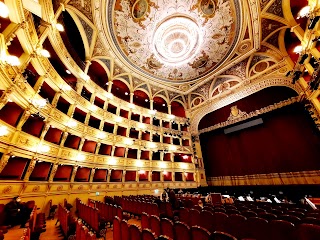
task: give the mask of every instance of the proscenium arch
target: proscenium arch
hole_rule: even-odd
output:
[[[223,100],[218,101],[215,99],[209,100],[197,108],[193,109],[195,110],[191,112],[190,122],[191,122],[190,128],[190,132],[195,135],[198,134],[198,127],[201,119],[207,114],[230,104],[248,96],[261,90],[268,87],[277,86],[283,86],[288,87],[296,91],[299,96],[304,92],[299,84],[292,84],[292,79],[288,78],[274,78],[272,79],[265,79],[261,81],[251,84],[248,86],[238,90],[238,93],[230,94],[224,97]]]

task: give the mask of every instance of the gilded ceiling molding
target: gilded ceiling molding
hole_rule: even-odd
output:
[[[245,86],[245,87],[241,86],[235,91],[231,94],[219,98],[215,98],[207,101],[200,107],[196,109],[191,112],[191,121],[190,132],[193,134],[198,134],[198,126],[201,119],[207,114],[218,109],[228,105],[239,100],[259,91],[265,88],[275,86],[284,86],[289,87],[296,91],[299,95],[302,91],[302,90],[299,84],[292,84],[292,80],[284,77],[273,78],[270,75],[270,78],[262,79],[264,80],[254,82]]]
[[[241,112],[243,113],[241,116],[232,118],[230,113],[230,116],[227,121],[222,122],[206,128],[200,130],[199,133],[200,134],[212,131],[216,129],[222,128],[251,118],[264,114],[283,107],[290,105],[296,102],[297,102],[299,97],[294,97],[277,103],[267,106],[258,110],[253,111],[249,113]]]

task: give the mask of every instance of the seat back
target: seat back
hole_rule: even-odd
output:
[[[113,221],[113,240],[121,240],[121,227],[120,223],[122,222],[120,220],[116,215]]]
[[[301,224],[298,227],[297,236],[298,234],[298,240],[313,240],[320,239],[320,227],[319,225],[309,224],[303,224],[305,223]]]
[[[245,232],[245,230],[247,218],[239,214],[230,214],[227,220],[227,232],[231,234],[236,237],[241,239],[245,237],[246,230]]]
[[[179,221],[189,224],[189,209],[182,207],[179,210]]]
[[[160,218],[154,215],[150,215],[152,216],[149,216],[149,225],[152,232],[156,237],[160,236],[161,232],[160,222]]]
[[[128,224],[126,220],[122,220],[120,225],[121,235],[121,240],[130,240],[129,228]]]
[[[211,231],[223,231],[223,232],[227,231],[226,226],[227,221],[228,219],[228,215],[224,213],[220,212],[215,212],[213,213],[212,224]]]
[[[213,217],[214,215],[210,212],[205,210],[200,212],[200,220],[199,224],[201,228],[202,227],[208,230],[208,231],[212,231],[212,227]]]
[[[189,215],[189,224],[190,228],[191,226],[195,226],[199,225],[200,219],[200,212],[197,210],[192,208],[191,210],[190,208]]]
[[[224,232],[216,231],[211,234],[211,238],[209,239],[214,240],[236,240],[238,239],[230,234]]]
[[[142,229],[142,240],[155,240],[156,238],[156,237],[153,232],[148,229],[144,229],[143,231]]]
[[[303,219],[302,218],[301,223],[305,223],[310,224],[320,225],[320,219],[319,219],[312,217],[307,217]]]
[[[254,217],[258,217],[258,214],[252,211],[243,211],[242,214],[244,216],[247,218]]]
[[[174,226],[172,221],[166,218],[162,218],[160,221],[161,233],[161,235],[164,235],[169,237],[173,239],[174,237]]]
[[[133,224],[129,226],[129,231],[131,239],[129,240],[141,240],[141,233],[140,228],[136,225]]]
[[[191,237],[190,230],[189,226],[184,223],[180,222],[175,222],[174,225],[174,239],[177,240],[191,240]]]
[[[267,236],[268,230],[268,221],[264,219],[257,217],[249,217],[251,218],[247,218],[245,230],[245,238],[251,238],[259,240],[268,240],[268,234]]]
[[[282,215],[278,216],[279,221],[280,220],[284,220],[292,223],[295,225],[298,225],[301,221],[301,219],[300,218],[296,216],[290,215],[284,214],[286,215]]]
[[[144,229],[150,229],[149,219],[149,215],[147,213],[143,212],[142,211],[141,220],[141,228]]]
[[[197,226],[193,226],[192,228],[191,226],[191,239],[194,240],[209,240],[210,238],[210,232],[207,230],[201,227]]]
[[[270,239],[275,240],[290,240],[295,239],[294,233],[295,227],[293,223],[283,220],[272,220],[269,224],[270,229],[269,233]]]
[[[277,219],[277,215],[271,213],[261,212],[258,214],[259,217],[265,219],[269,222],[272,220],[276,220]]]

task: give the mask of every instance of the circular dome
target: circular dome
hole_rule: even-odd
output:
[[[162,22],[156,27],[155,32],[153,38],[154,52],[156,56],[159,60],[165,64],[182,64],[190,59],[198,52],[201,41],[201,35],[200,30],[196,22],[191,19],[187,17],[181,16],[171,16]]]
[[[230,55],[233,51],[240,33],[240,26],[242,14],[240,0],[226,0],[222,1],[214,0],[187,1],[147,0],[114,0],[108,2],[106,11],[107,21],[108,44],[110,44],[116,55],[127,68],[145,79],[166,82],[184,83],[192,82],[212,76]]]

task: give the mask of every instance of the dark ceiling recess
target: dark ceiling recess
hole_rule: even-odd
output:
[[[88,75],[90,76],[91,80],[92,80],[98,85],[106,90],[108,89],[108,78],[107,74],[105,70],[98,62],[94,61],[92,61],[88,71]]]
[[[74,21],[73,19],[67,11],[64,11],[58,21],[62,24],[63,24],[65,28],[65,32],[61,32],[61,36],[68,51],[72,57],[77,63],[82,70],[84,70],[85,64],[85,53],[83,41],[77,26]]]
[[[113,80],[112,90],[112,94],[119,98],[129,102],[130,100],[130,91],[127,85],[123,82],[119,80]]]

